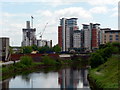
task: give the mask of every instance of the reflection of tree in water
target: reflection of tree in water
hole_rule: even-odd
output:
[[[30,78],[31,78],[29,74],[25,74],[21,76],[22,81],[23,80],[28,84],[30,84]]]

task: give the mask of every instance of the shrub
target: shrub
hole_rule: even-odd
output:
[[[104,63],[104,60],[100,54],[96,53],[92,54],[92,57],[90,58],[91,62],[90,63],[91,67],[95,68],[96,67]]]
[[[26,65],[31,65],[33,61],[31,57],[29,56],[22,56],[20,59],[20,63]]]
[[[44,60],[42,60],[45,65],[56,65],[58,63],[56,61],[48,56],[43,56],[42,59]]]
[[[32,47],[30,46],[24,46],[23,48],[22,46],[23,53],[26,54],[33,52],[32,51]]]

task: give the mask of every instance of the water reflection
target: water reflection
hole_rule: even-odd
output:
[[[59,72],[59,82],[61,90],[65,90],[63,89],[67,88],[70,89],[68,88],[75,90],[77,90],[77,88],[88,88],[89,90],[89,84],[87,79],[87,75],[88,73],[87,69],[80,69],[66,68],[68,69],[64,69],[60,71]]]
[[[7,90],[9,88],[60,88],[60,90],[69,90],[67,89],[73,90],[77,90],[77,88],[82,88],[86,89],[87,87],[87,90],[91,90],[89,88],[89,84],[87,78],[88,70],[86,68],[78,69],[70,68],[67,68],[60,70],[57,72],[50,72],[46,73],[42,72],[37,72],[36,74],[36,72],[26,75],[21,75],[17,76],[14,78],[8,79],[2,82],[2,88],[6,89]]]

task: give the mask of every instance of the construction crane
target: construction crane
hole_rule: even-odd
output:
[[[44,33],[48,23],[47,22],[44,28],[42,34],[41,32],[36,35],[36,36],[40,34],[40,37],[39,35],[41,41],[42,39],[42,37]]]

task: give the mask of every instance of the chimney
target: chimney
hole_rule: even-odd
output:
[[[26,21],[26,28],[29,29],[30,29],[30,21]]]

